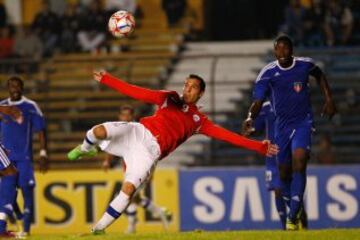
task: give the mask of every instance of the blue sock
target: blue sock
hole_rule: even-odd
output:
[[[289,180],[284,180],[286,181],[281,181],[281,194],[285,203],[288,208],[290,208],[291,188],[290,190],[291,185],[291,181]]]
[[[21,188],[23,195],[24,199],[24,203],[23,222],[24,232],[30,233],[31,222],[32,218],[32,212],[34,201],[34,187],[32,186],[28,187],[23,187]]]
[[[289,217],[291,221],[295,221],[298,213],[303,203],[303,197],[305,189],[306,183],[306,173],[297,172],[293,172],[292,177],[293,175],[293,178],[291,184],[291,195],[290,208]]]
[[[23,215],[23,222],[24,232],[30,233],[28,232],[30,232],[30,228],[32,216],[31,211],[29,209],[25,209]]]
[[[283,229],[285,229],[286,225],[286,207],[285,202],[282,196],[282,195],[278,196],[275,196],[275,202],[276,206],[280,219],[282,226]]]
[[[7,224],[5,220],[0,220],[0,234],[7,232],[6,231],[6,226]]]

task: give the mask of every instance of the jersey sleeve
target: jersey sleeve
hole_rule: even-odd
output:
[[[267,72],[264,68],[259,74],[256,80],[253,92],[253,98],[254,102],[256,100],[264,101],[266,99],[269,89],[270,77],[266,74]]]
[[[153,90],[145,88],[130,84],[120,79],[116,78],[111,75],[107,73],[102,78],[100,82],[105,85],[125,95],[130,97],[147,103],[159,105],[163,104],[167,97],[171,95],[177,95],[177,93],[173,91]]]
[[[301,57],[300,59],[305,62],[307,63],[308,67],[308,71],[310,76],[312,76],[316,79],[319,79],[323,73],[323,72],[318,65],[317,66],[315,62],[312,58],[306,57]]]
[[[249,139],[245,137],[230,131],[219,126],[207,119],[205,119],[202,124],[198,132],[207,136],[220,140],[227,142],[236,146],[245,148],[251,150],[255,151],[263,155],[266,155],[267,149],[267,145],[261,142]]]
[[[30,110],[31,114],[31,118],[32,128],[34,132],[39,132],[43,130],[45,130],[46,125],[44,116],[42,112],[36,103],[34,103],[33,107],[34,108]]]

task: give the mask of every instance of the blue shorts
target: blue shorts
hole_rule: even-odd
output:
[[[5,148],[0,144],[0,170],[6,169],[11,164],[6,152]]]
[[[295,149],[300,148],[304,149],[310,152],[311,148],[311,138],[313,130],[312,120],[307,119],[300,123],[297,128],[289,128],[281,130],[276,130],[275,137],[275,142],[279,148],[279,152],[277,155],[277,162],[280,164],[291,164],[292,160],[292,153]]]
[[[280,189],[281,185],[280,179],[278,166],[275,157],[267,157],[265,161],[266,161],[265,181],[268,192],[276,189]]]

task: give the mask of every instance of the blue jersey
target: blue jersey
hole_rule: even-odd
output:
[[[276,118],[276,124],[278,129],[291,128],[295,127],[306,119],[312,120],[312,113],[310,101],[310,95],[308,83],[310,72],[317,67],[316,66],[311,58],[306,58],[294,57],[293,64],[289,67],[285,69],[280,66],[277,61],[272,62],[263,68],[256,80],[253,96],[255,100],[259,100],[263,101],[268,98],[270,99]]]
[[[28,161],[32,161],[32,145],[33,133],[40,131],[45,129],[45,121],[42,113],[39,107],[35,102],[30,100],[23,96],[20,101],[12,101],[9,99],[3,100],[0,104],[3,105],[15,105],[21,110],[23,117],[23,122],[20,124],[13,120],[7,115],[2,115],[1,128],[1,141],[4,146],[8,151],[8,156],[10,160],[15,162]]]

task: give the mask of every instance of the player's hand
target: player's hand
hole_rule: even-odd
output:
[[[269,140],[263,140],[262,143],[267,145],[267,149],[266,156],[268,157],[272,157],[278,154],[279,150],[278,146],[276,144],[272,144]]]
[[[48,170],[49,165],[48,164],[48,157],[42,156],[40,156],[39,167],[40,172],[42,173],[46,173]]]
[[[107,172],[109,170],[110,166],[110,161],[106,160],[104,160],[102,164],[102,167],[105,172]]]
[[[251,118],[247,118],[242,124],[242,128],[241,132],[243,136],[249,136],[256,130],[253,127],[253,120]]]
[[[102,78],[106,73],[106,71],[104,70],[94,70],[93,73],[94,80],[98,81],[99,82],[100,82]]]
[[[330,121],[335,114],[336,114],[337,110],[335,105],[333,101],[331,100],[327,100],[329,101],[326,101],[323,107],[322,113],[321,116],[325,115],[324,114],[329,116]]]
[[[4,113],[8,115],[15,121],[20,124],[23,122],[23,116],[21,110],[15,106],[10,106],[6,108],[5,107]]]

